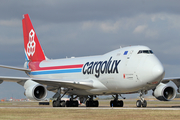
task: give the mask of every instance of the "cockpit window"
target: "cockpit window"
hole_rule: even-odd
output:
[[[139,50],[138,54],[143,54],[141,53],[148,54],[153,54],[152,50]]]

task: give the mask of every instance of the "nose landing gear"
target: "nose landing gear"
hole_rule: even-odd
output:
[[[144,94],[147,94],[147,91],[141,91],[140,94],[140,99],[142,100],[137,100],[136,105],[138,107],[142,107],[140,106],[144,107],[147,107],[147,102],[148,101],[144,100]]]

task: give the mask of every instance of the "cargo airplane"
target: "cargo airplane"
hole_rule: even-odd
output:
[[[93,98],[102,95],[112,95],[114,99],[110,101],[110,106],[117,107],[123,107],[123,100],[119,100],[119,97],[123,94],[139,93],[140,98],[136,103],[136,107],[146,107],[148,102],[144,99],[144,95],[150,90],[153,90],[153,94],[158,100],[165,101],[173,100],[176,94],[176,90],[173,87],[166,84],[170,81],[172,81],[177,85],[179,93],[179,78],[168,78],[164,79],[165,72],[163,67],[161,63],[158,59],[153,53],[151,49],[145,46],[131,46],[117,49],[113,51],[106,53],[102,55],[95,56],[70,58],[58,59],[49,59],[46,57],[37,37],[37,35],[34,29],[28,14],[24,14],[22,22],[24,41],[25,60],[24,68],[14,67],[10,66],[0,65],[0,67],[17,70],[23,71],[30,77],[20,77],[0,76],[0,82],[7,81],[12,82],[16,82],[21,85],[25,88],[25,96],[30,99],[40,101],[45,99],[47,95],[47,91],[52,91],[56,94],[52,97],[56,99],[53,102],[53,107],[78,107],[77,97],[81,103],[85,101],[87,107],[99,107],[99,101]],[[69,100],[66,101],[61,98],[65,95],[71,96]]]

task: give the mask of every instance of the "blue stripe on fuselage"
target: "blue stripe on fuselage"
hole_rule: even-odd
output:
[[[42,71],[38,71],[30,72],[30,75],[41,75],[50,74],[54,74],[67,73],[75,73],[83,71],[82,70],[82,68],[79,68],[75,69],[70,69],[56,70],[52,70]]]
[[[27,56],[26,51],[25,53],[25,57],[26,61],[30,61],[29,60]]]

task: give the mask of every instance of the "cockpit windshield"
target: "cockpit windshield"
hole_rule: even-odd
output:
[[[136,54],[153,54],[152,50],[138,50],[140,51]]]

